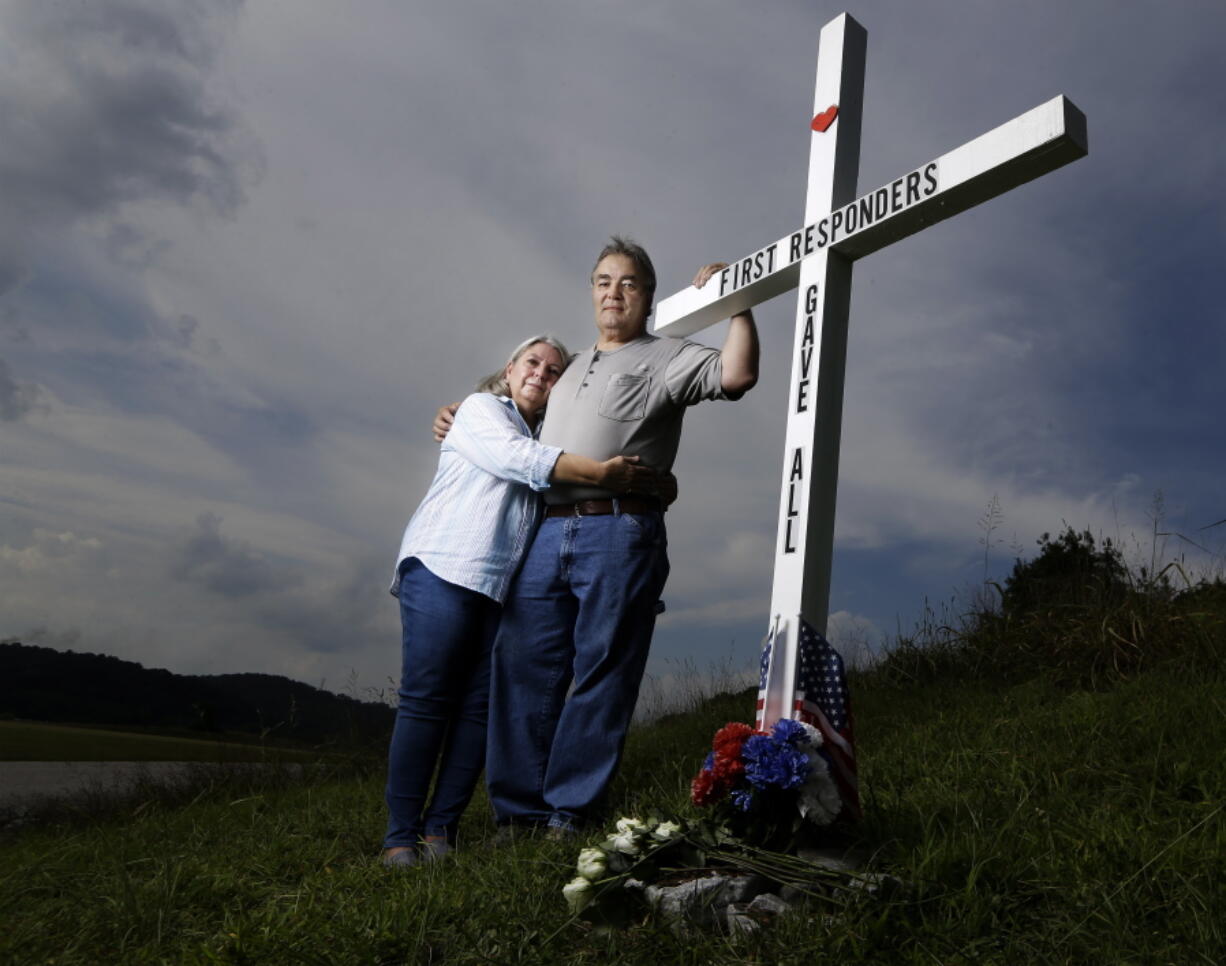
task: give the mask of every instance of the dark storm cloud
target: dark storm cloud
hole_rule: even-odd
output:
[[[214,593],[229,598],[242,598],[281,587],[286,583],[264,556],[244,542],[224,537],[221,532],[222,516],[206,511],[197,517],[195,530],[177,547],[170,574],[178,580],[198,583]]]
[[[240,6],[239,0],[204,3],[193,0],[112,0],[103,4],[15,0],[5,7],[5,65],[0,75],[0,295],[28,277],[30,240],[43,230],[110,213],[125,202],[159,198],[179,203],[201,202],[215,211],[230,212],[243,200],[243,182],[255,154],[235,113],[212,100],[207,84],[217,47]]]

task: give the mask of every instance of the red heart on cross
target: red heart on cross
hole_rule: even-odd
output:
[[[811,129],[819,133],[824,133],[830,126],[838,115],[838,105],[832,105],[824,111],[816,115],[811,122]]]

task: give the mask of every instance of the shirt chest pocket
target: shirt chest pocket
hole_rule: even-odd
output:
[[[651,384],[650,375],[633,373],[615,373],[610,378],[604,390],[599,407],[599,414],[604,417],[620,421],[636,421],[644,418]]]

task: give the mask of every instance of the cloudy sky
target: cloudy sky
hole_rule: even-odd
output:
[[[802,224],[817,33],[841,8],[806,2],[486,0],[447,4],[376,0],[0,0],[0,638],[111,654],[182,672],[269,671],[336,688],[383,685],[398,666],[397,610],[385,590],[404,521],[426,490],[437,458],[428,427],[436,405],[460,397],[524,335],[549,328],[575,348],[594,338],[585,275],[609,232],[631,233],[654,253],[662,297],[686,285],[698,264],[745,255]],[[1089,116],[1089,157],[856,263],[832,600],[832,636],[848,646],[912,626],[924,604],[966,594],[1065,523],[1120,541],[1135,560],[1149,561],[1157,505],[1165,559],[1213,569],[1226,540],[1226,431],[1223,427],[1221,272],[1226,206],[1225,6],[1218,0],[860,3],[852,12],[870,35],[859,187],[870,190],[1063,92]],[[672,572],[652,670],[754,660],[767,621],[794,300],[785,295],[759,308],[764,378],[743,402],[704,404],[690,413],[677,466],[683,496],[669,517]],[[1001,512],[990,531],[982,521],[994,498]],[[698,336],[718,345],[724,325]]]

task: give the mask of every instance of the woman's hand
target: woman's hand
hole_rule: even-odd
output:
[[[636,455],[629,456],[619,455],[604,461],[599,461],[576,454],[563,452],[558,458],[550,477],[551,482],[575,483],[599,487],[617,494],[636,493],[658,497],[666,506],[676,499],[676,482],[672,474],[662,475],[652,468],[641,463],[641,458]]]
[[[440,407],[436,413],[432,428],[434,439],[439,443],[443,442],[450,431],[454,422],[454,416],[459,407],[459,402]]]
[[[619,455],[600,463],[600,477],[599,484],[602,488],[619,493],[640,492],[650,492],[652,481],[656,475],[654,470],[641,464],[639,456],[623,456]]]

